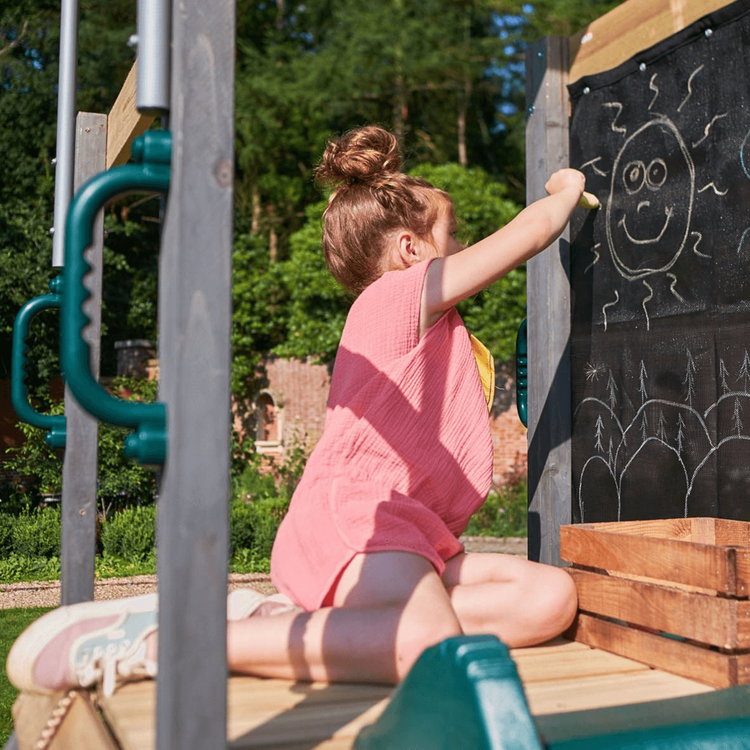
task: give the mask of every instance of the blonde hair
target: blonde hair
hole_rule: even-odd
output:
[[[384,258],[388,244],[397,229],[407,228],[423,239],[430,239],[433,226],[440,213],[452,205],[449,195],[422,179],[401,173],[402,162],[395,136],[380,127],[369,126],[348,132],[340,138],[329,141],[321,163],[316,170],[316,182],[326,186],[337,186],[331,194],[323,216],[324,225],[322,239],[326,263],[333,276],[348,289],[357,295],[386,271]]]

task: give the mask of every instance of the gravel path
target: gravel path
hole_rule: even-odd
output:
[[[0,584],[0,609],[36,607],[56,607],[60,602],[60,586],[58,581],[47,582],[24,582],[9,584]],[[156,589],[156,576],[143,575],[129,578],[98,579],[95,584],[95,599],[112,599],[149,593]],[[527,540],[518,538],[502,539],[487,537],[461,537],[467,552],[501,552],[525,557],[527,553]],[[230,574],[228,586],[229,590],[242,587],[249,587],[266,594],[275,593],[275,589],[270,581],[270,576],[263,574]]]

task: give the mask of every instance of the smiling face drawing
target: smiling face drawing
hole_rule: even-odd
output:
[[[695,170],[692,159],[677,128],[665,117],[643,125],[628,138],[615,160],[606,217],[606,232],[609,248],[616,268],[626,279],[635,280],[670,269],[684,248],[688,236],[695,188]]]

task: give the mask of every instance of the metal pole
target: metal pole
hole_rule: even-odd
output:
[[[73,192],[74,155],[76,105],[78,13],[78,0],[61,0],[61,21],[58,90],[57,134],[55,180],[53,243],[52,267],[62,267],[64,262],[64,243],[66,214]]]
[[[136,107],[143,114],[158,115],[169,110],[170,86],[171,26],[171,0],[138,0],[137,13],[138,58]]]

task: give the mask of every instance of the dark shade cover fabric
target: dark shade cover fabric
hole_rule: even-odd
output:
[[[750,520],[750,0],[741,0],[706,17],[613,70],[582,79],[570,87],[572,107],[570,164],[586,174],[588,188],[603,204],[597,212],[576,211],[571,226],[573,457],[573,518],[576,523],[705,515]]]

